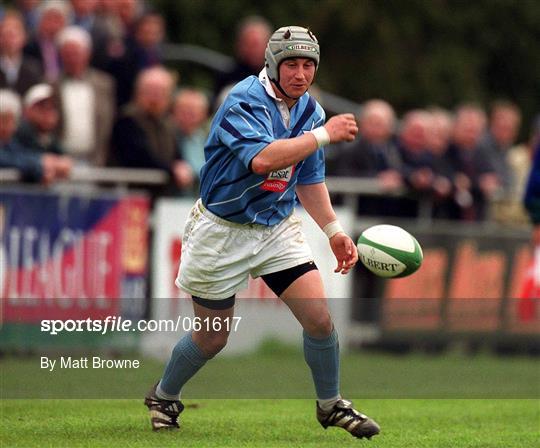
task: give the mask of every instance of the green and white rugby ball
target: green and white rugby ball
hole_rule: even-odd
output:
[[[418,270],[423,260],[423,255],[422,250],[417,240],[409,233],[398,226],[382,224],[373,226],[367,229],[360,235],[357,245],[360,260],[368,270],[378,276],[388,278],[396,278],[408,276]]]

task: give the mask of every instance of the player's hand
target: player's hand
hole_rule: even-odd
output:
[[[344,141],[353,141],[358,131],[358,127],[354,115],[350,113],[342,114],[334,116],[328,120],[324,126],[326,129],[330,137],[330,142],[333,143]]]
[[[340,232],[333,236],[330,240],[330,245],[337,261],[337,266],[334,272],[336,273],[347,274],[354,266],[358,260],[358,253],[355,245],[351,238],[344,233]]]

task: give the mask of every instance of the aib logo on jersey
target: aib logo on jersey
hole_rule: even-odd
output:
[[[272,171],[267,177],[264,183],[262,184],[261,189],[269,191],[278,192],[282,192],[286,190],[287,186],[291,179],[294,172],[295,166],[291,166],[286,168],[278,170]]]

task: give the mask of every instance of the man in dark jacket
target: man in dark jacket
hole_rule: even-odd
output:
[[[42,73],[38,62],[34,59],[23,54],[22,50],[25,44],[26,38],[26,34],[22,19],[17,13],[9,12],[4,15],[0,21],[0,88],[8,88],[15,91],[21,96],[33,85],[42,81]]]
[[[452,141],[448,150],[448,159],[452,166],[455,173],[456,202],[460,209],[461,219],[477,221],[486,219],[489,203],[499,188],[501,184],[491,160],[485,158],[479,148],[479,143],[486,126],[486,117],[484,111],[479,107],[473,104],[465,104],[457,108]]]
[[[66,26],[68,11],[69,11],[67,3],[60,1],[47,1],[39,9],[38,21],[37,28],[33,36],[24,48],[24,54],[37,60],[44,75],[44,79],[48,82],[55,82],[60,75],[61,67],[59,52],[56,40],[58,33]]]
[[[113,163],[125,167],[152,168],[168,171],[177,187],[183,189],[191,186],[194,180],[193,173],[187,162],[180,159],[176,150],[175,139],[175,129],[167,114],[169,109],[174,83],[172,75],[163,67],[157,66],[141,72],[136,82],[134,99],[123,110],[114,126],[112,140]]]

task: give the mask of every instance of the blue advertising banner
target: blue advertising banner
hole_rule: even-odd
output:
[[[89,194],[46,191],[42,192],[20,188],[0,189],[0,294],[1,300],[0,317],[4,332],[8,324],[34,325],[42,319],[102,318],[120,314],[123,301],[137,298],[140,303],[145,296],[147,276],[149,198],[140,194],[116,194],[105,191]]]

